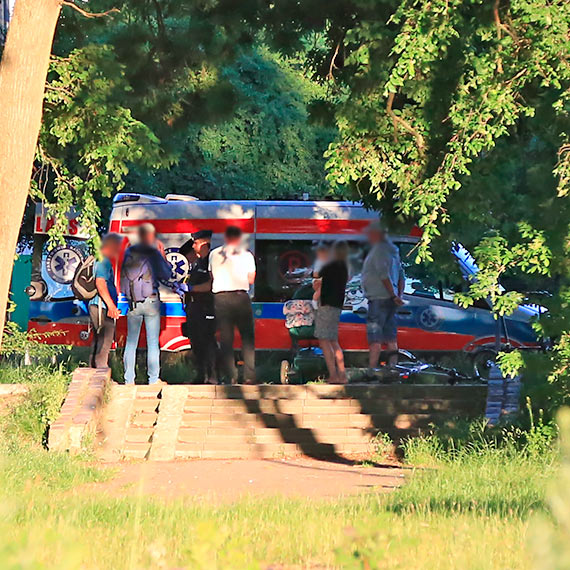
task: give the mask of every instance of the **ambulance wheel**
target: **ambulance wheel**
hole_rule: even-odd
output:
[[[289,361],[285,360],[284,359],[281,363],[280,368],[280,380],[281,384],[289,384],[289,379],[290,365]]]
[[[488,380],[491,367],[495,362],[497,355],[496,351],[492,349],[482,349],[473,355],[473,374],[478,379],[486,381]]]

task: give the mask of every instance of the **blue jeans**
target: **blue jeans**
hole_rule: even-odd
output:
[[[147,350],[147,361],[149,384],[157,383],[160,372],[160,349],[159,345],[160,323],[160,300],[156,297],[146,299],[127,312],[127,325],[128,331],[124,354],[125,384],[134,384],[135,378],[136,351],[138,345],[141,327],[144,319],[146,332]]]

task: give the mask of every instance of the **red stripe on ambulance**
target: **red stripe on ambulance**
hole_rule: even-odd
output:
[[[316,234],[320,233],[333,234],[361,234],[366,227],[370,224],[370,219],[340,219],[288,218],[289,219],[281,218],[257,218],[256,234],[274,234],[278,233],[293,234]]]
[[[188,234],[200,230],[208,229],[216,233],[223,233],[228,226],[237,226],[247,233],[253,233],[255,223],[253,218],[217,218],[215,219],[200,219],[196,220],[186,219],[156,219],[120,220],[122,221],[114,220],[111,224],[111,231],[122,233],[128,228],[136,227],[144,223],[151,223],[159,234]]]

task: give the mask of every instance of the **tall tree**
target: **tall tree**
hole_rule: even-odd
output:
[[[44,90],[54,32],[61,7],[60,0],[17,0],[0,64],[0,92],[2,96],[0,111],[0,212],[0,344],[4,325],[8,293],[17,241],[29,189],[36,144],[41,123]]]

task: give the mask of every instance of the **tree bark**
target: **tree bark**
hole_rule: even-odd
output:
[[[10,23],[0,67],[0,347],[4,328],[9,288],[19,232],[29,190],[36,145],[40,129],[45,85],[54,34],[61,7],[60,0],[16,0],[13,17]]]

